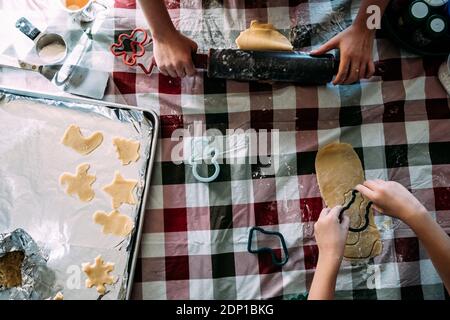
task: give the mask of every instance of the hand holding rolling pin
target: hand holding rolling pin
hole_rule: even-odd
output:
[[[333,49],[340,49],[340,61],[338,73],[332,84],[351,84],[362,78],[369,78],[376,72],[372,57],[373,43],[376,30],[369,28],[367,22],[369,17],[368,10],[369,6],[378,6],[381,16],[390,0],[362,0],[358,14],[352,25],[331,39],[316,50],[312,51],[311,55],[321,55]],[[197,51],[197,44],[176,30],[173,24],[163,1],[152,1],[140,0],[143,11],[152,32],[155,62],[162,74],[174,77],[194,76],[195,68],[191,55]]]
[[[323,54],[333,49],[340,49],[340,60],[338,73],[333,81],[333,85],[347,84],[351,84],[363,78],[369,78],[374,74],[375,68],[372,57],[372,53],[374,37],[374,31],[352,25],[345,30],[334,37],[316,50],[311,52],[312,55],[318,55]]]
[[[363,0],[357,16],[355,20],[351,26],[341,32],[317,49],[311,52],[312,55],[318,55],[323,54],[333,49],[340,49],[340,61],[338,73],[333,82],[334,85],[345,84],[351,84],[363,78],[369,78],[375,73],[375,68],[372,55],[373,45],[376,29],[369,29],[367,22],[368,16],[367,11],[368,5],[376,5],[380,8],[381,16],[389,2],[388,0],[377,0],[375,1]]]
[[[197,51],[197,44],[193,41],[176,30],[173,24],[163,1],[149,1],[141,0],[140,3],[144,14],[149,24],[152,34],[153,41],[154,59],[161,73],[174,78],[178,77],[182,78],[186,76],[193,76],[196,72],[192,58],[192,54]]]

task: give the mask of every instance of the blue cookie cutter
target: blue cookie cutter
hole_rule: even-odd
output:
[[[358,228],[355,228],[349,227],[349,231],[354,232],[360,232],[365,230],[369,225],[369,217],[370,209],[373,203],[372,201],[369,201],[366,207],[364,219],[365,219],[364,225]],[[340,213],[339,215],[339,219],[341,222],[343,213],[350,208],[355,201],[356,199],[356,195],[359,191],[354,189],[353,191],[352,189],[352,194],[351,198],[347,204],[342,208]]]
[[[247,248],[248,252],[253,254],[266,253],[271,253],[272,263],[277,266],[283,266],[288,262],[289,256],[285,240],[282,234],[278,232],[274,231],[268,231],[263,229],[259,227],[252,227],[249,232],[248,246]],[[284,255],[284,259],[278,260],[275,254],[275,252],[272,248],[264,247],[259,249],[253,250],[252,247],[253,234],[254,234],[256,230],[264,234],[273,235],[279,237],[280,241],[282,245]]]

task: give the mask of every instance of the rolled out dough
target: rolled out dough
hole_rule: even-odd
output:
[[[289,40],[282,34],[274,28],[273,24],[267,24],[261,23],[256,20],[252,20],[249,28],[241,32],[236,41],[238,48],[243,50],[270,51],[289,51],[293,50],[293,47]]]
[[[351,192],[356,185],[364,182],[364,174],[360,160],[351,145],[343,143],[332,143],[320,149],[317,154],[315,164],[317,178],[321,194],[327,206],[331,208],[338,205],[345,205],[349,200],[351,196]],[[344,258],[351,260],[356,260],[365,259],[379,255],[382,249],[382,245],[379,232],[374,222],[373,211],[371,208],[369,216],[369,226],[364,230],[357,233],[349,231],[344,254]],[[346,212],[350,219],[350,226],[354,228],[361,227],[364,223],[365,210],[368,200],[358,193],[354,204]]]
[[[94,132],[91,136],[87,137],[83,137],[79,127],[75,125],[70,125],[66,130],[62,139],[62,144],[73,149],[77,152],[83,155],[87,155],[97,148],[103,141],[103,137],[102,133],[98,132]]]

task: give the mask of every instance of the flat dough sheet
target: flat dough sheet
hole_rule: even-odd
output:
[[[327,206],[331,208],[338,205],[343,205],[347,203],[351,197],[351,192],[356,185],[364,182],[364,174],[361,162],[356,153],[351,145],[343,143],[332,143],[320,149],[317,154],[315,164],[317,178],[321,194]],[[351,260],[356,260],[365,259],[379,255],[382,249],[382,244],[380,238],[380,234],[375,224],[373,216],[373,211],[371,208],[369,216],[369,226],[364,230],[360,232],[349,232],[344,254],[344,258]],[[364,223],[365,209],[369,201],[358,193],[354,204],[346,212],[350,218],[350,226],[354,228],[361,227]]]

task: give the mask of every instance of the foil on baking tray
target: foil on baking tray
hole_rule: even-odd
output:
[[[17,229],[12,232],[0,235],[0,257],[10,252],[19,251],[24,253],[24,258],[22,264],[22,286],[18,287],[0,289],[0,299],[14,299],[19,300],[39,299],[43,296],[48,296],[52,294],[52,289],[46,284],[54,281],[54,273],[46,267],[47,258],[34,241],[23,229]]]
[[[0,299],[52,299],[57,292],[62,292],[65,299],[124,299],[129,293],[129,277],[132,272],[136,235],[140,233],[139,224],[145,203],[145,187],[152,152],[153,122],[144,111],[134,109],[110,108],[101,103],[78,99],[72,101],[42,98],[17,94],[0,90],[0,162],[4,162],[0,168],[0,257],[10,251],[21,251],[25,253],[22,268],[22,286],[10,289],[0,288]],[[108,212],[112,211],[110,199],[100,188],[111,181],[115,171],[120,171],[124,177],[138,180],[136,191],[137,205],[122,205],[119,210],[133,219],[135,223],[134,231],[125,239],[101,233],[101,227],[92,221],[92,214],[97,210]],[[66,172],[75,172],[76,165],[88,161],[97,177],[94,200],[86,204],[64,193],[64,188],[59,185],[58,178],[64,166]],[[61,144],[60,140],[67,125],[72,123],[104,133],[104,140],[100,148],[84,158]],[[99,253],[107,263],[114,262],[115,284],[108,286],[106,293],[100,296],[94,288],[85,288],[86,275],[81,271],[81,263],[92,262]],[[121,166],[111,142],[113,135],[138,140],[140,144],[140,159],[133,165]]]

